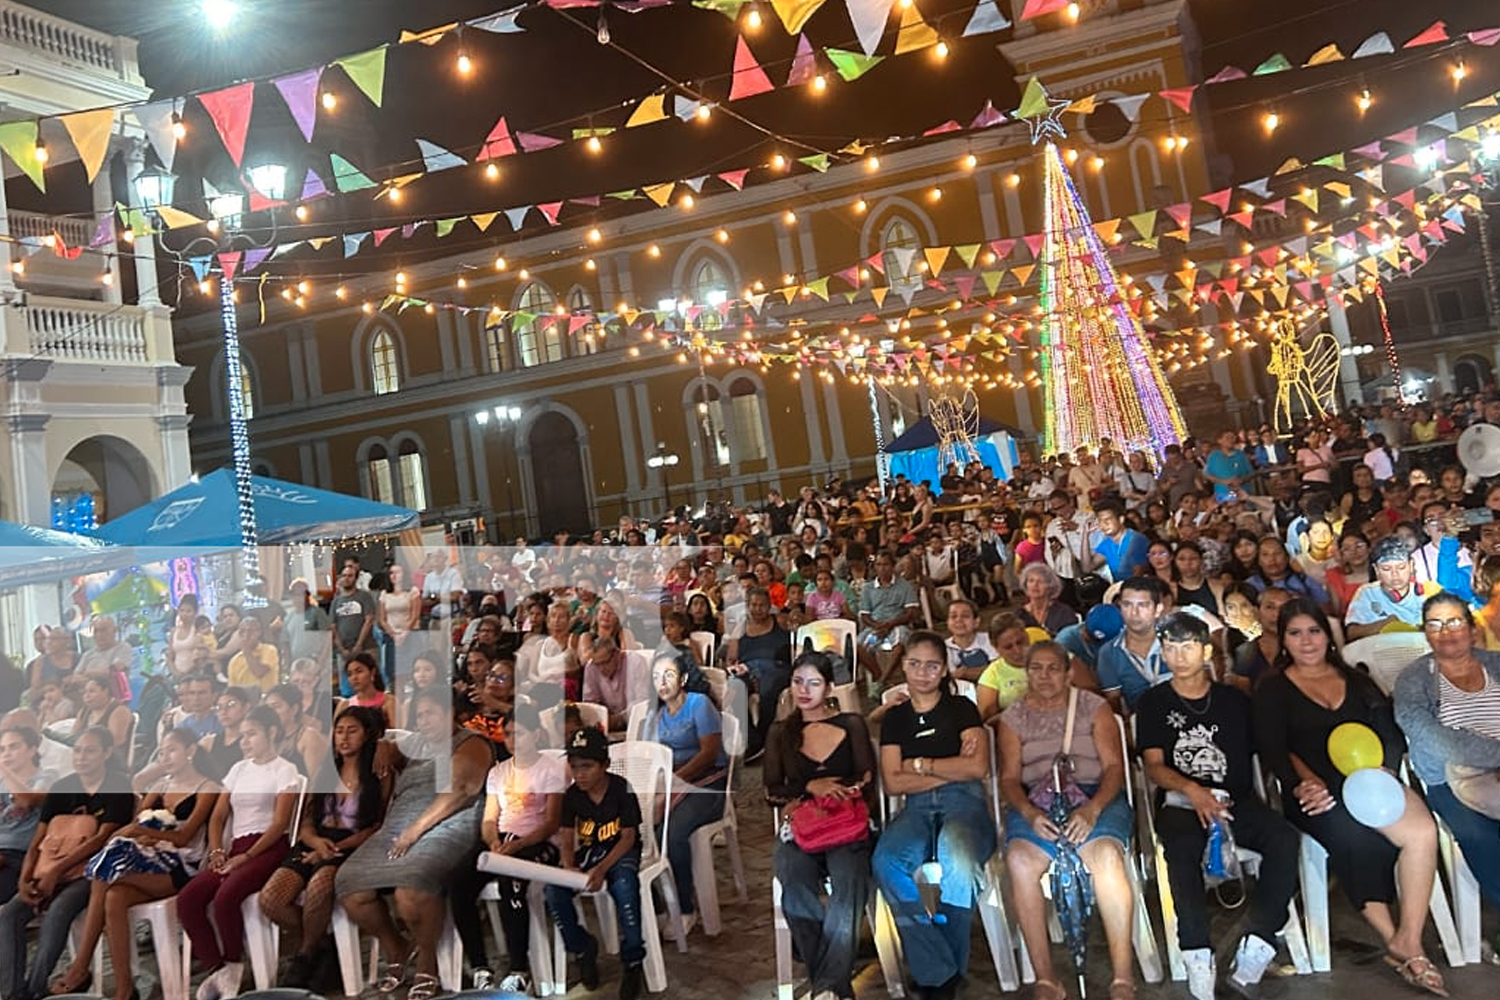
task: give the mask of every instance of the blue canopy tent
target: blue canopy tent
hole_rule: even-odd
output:
[[[964,458],[949,453],[945,456],[937,429],[929,416],[924,416],[881,450],[887,455],[891,477],[903,473],[910,482],[930,481],[935,491],[947,464],[953,460],[963,464]],[[981,461],[1000,478],[1009,479],[1019,457],[1014,438],[1022,432],[980,415],[977,432],[971,439]]]
[[[9,590],[32,584],[56,583],[67,578],[115,569],[130,565],[137,558],[131,549],[96,539],[32,526],[0,521],[0,589]]]
[[[154,561],[178,552],[231,550],[241,546],[236,485],[233,469],[223,468],[101,526],[93,534],[106,541],[135,547],[142,561]],[[252,485],[259,543],[266,545],[332,540],[364,535],[393,533],[418,524],[420,514],[414,510],[254,475]]]

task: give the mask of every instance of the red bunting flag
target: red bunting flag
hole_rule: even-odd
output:
[[[242,257],[242,251],[220,252],[217,257],[225,280],[233,281]]]
[[[716,175],[722,180],[738,191],[743,189],[745,179],[749,169],[741,169],[737,170],[724,172]]]
[[[1185,113],[1190,113],[1192,98],[1198,85],[1159,91],[1160,96],[1176,106]]]
[[[1070,0],[1027,0],[1020,16],[1020,20],[1026,20],[1063,10],[1068,6]]]
[[[540,204],[536,206],[544,215],[547,219],[550,225],[555,226],[558,224],[558,217],[563,204],[561,201],[552,203]]]
[[[1200,197],[1200,200],[1216,208],[1222,213],[1226,213],[1232,196],[1232,189],[1226,188]]]
[[[517,150],[504,116],[501,116],[497,124],[486,138],[481,150],[476,156],[476,160],[480,161],[492,159],[515,154]]]
[[[199,95],[199,100],[210,116],[237,169],[242,163],[248,127],[254,100],[254,82],[246,82],[226,89]]]
[[[753,96],[773,90],[774,86],[749,49],[744,37],[740,36],[737,40],[736,50],[733,67],[733,80],[729,97],[731,101]]]
[[[1405,43],[1402,49],[1407,49],[1420,46],[1434,44],[1449,40],[1445,22],[1437,19],[1433,24]]]

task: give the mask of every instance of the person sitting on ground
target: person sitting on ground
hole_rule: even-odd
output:
[[[999,716],[1000,791],[1005,805],[1006,856],[1018,922],[1035,970],[1037,1000],[1063,1000],[1067,996],[1054,973],[1042,881],[1064,835],[1073,843],[1092,874],[1095,894],[1104,924],[1112,974],[1109,1000],[1134,1000],[1132,933],[1133,893],[1126,872],[1126,851],[1135,820],[1124,792],[1125,771],[1122,746],[1114,714],[1103,697],[1070,686],[1068,653],[1052,640],[1033,644],[1025,659],[1029,685],[1025,696]],[[1049,816],[1054,795],[1066,795],[1072,811],[1061,828]],[[1055,768],[1060,759],[1066,761],[1065,770]],[[1064,787],[1053,787],[1058,776]]]
[[[1172,679],[1147,691],[1136,706],[1137,742],[1148,780],[1163,793],[1156,810],[1155,830],[1165,855],[1190,995],[1196,1000],[1214,1000],[1217,975],[1206,904],[1203,860],[1210,827],[1216,823],[1228,824],[1234,843],[1257,851],[1262,858],[1249,911],[1249,926],[1237,949],[1228,984],[1248,1000],[1258,1000],[1257,986],[1276,952],[1276,937],[1287,919],[1288,905],[1298,888],[1298,831],[1255,795],[1250,699],[1242,691],[1213,681],[1210,671],[1212,648],[1208,626],[1190,613],[1173,612],[1158,624],[1163,657]]]
[[[618,1000],[637,1000],[643,990],[645,953],[639,883],[641,815],[638,798],[625,778],[609,771],[610,745],[606,736],[593,728],[582,728],[569,739],[566,760],[573,783],[563,792],[558,839],[561,867],[588,874],[585,892],[608,891],[619,919],[621,974]],[[599,981],[597,965],[598,942],[579,922],[573,891],[565,886],[547,885],[544,891],[547,907],[563,939],[566,950],[576,961],[581,984],[590,991],[597,988]]]

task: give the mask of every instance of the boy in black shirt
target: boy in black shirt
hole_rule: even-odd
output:
[[[1261,977],[1275,953],[1275,937],[1288,920],[1288,905],[1297,886],[1300,837],[1291,824],[1260,801],[1254,792],[1250,699],[1236,687],[1213,682],[1207,668],[1212,649],[1207,624],[1191,614],[1175,611],[1157,625],[1162,657],[1171,674],[1170,681],[1145,691],[1136,708],[1137,740],[1148,778],[1157,789],[1156,830],[1164,852],[1178,920],[1178,938],[1187,970],[1189,991],[1195,1000],[1214,1000],[1217,968],[1209,938],[1203,860],[1210,825],[1217,821],[1228,824],[1235,842],[1258,852],[1262,859],[1250,910],[1248,934],[1241,940],[1227,985],[1243,996],[1256,999]]]
[[[624,777],[608,772],[609,744],[605,734],[589,726],[574,733],[566,751],[574,783],[564,792],[559,837],[562,868],[589,873],[587,893],[605,888],[614,902],[620,924],[622,972],[619,1000],[636,1000],[642,991],[644,953],[639,868],[641,857],[639,830],[642,820],[637,797]],[[579,923],[573,891],[563,886],[548,885],[545,890],[546,902],[564,940],[567,951],[577,957],[580,979],[586,990],[598,987],[597,942]]]

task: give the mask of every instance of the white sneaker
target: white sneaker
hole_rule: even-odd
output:
[[[243,962],[229,962],[206,978],[197,991],[195,1000],[232,1000],[239,995],[243,974]]]
[[[1249,986],[1259,983],[1269,964],[1275,956],[1276,950],[1274,946],[1257,936],[1247,934],[1241,941],[1237,949],[1231,979],[1240,986]]]
[[[1215,1000],[1216,964],[1212,950],[1208,948],[1184,950],[1183,959],[1186,969],[1188,989],[1194,1000]]]
[[[500,981],[498,988],[500,992],[507,992],[530,995],[532,985],[530,976],[523,972],[511,972]]]

